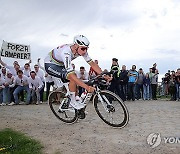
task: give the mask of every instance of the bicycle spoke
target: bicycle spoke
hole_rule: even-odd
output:
[[[105,90],[100,93],[100,96],[102,96],[103,100],[103,102],[98,102],[98,98],[94,99],[94,105],[97,113],[102,120],[106,123],[112,126],[117,127],[123,127],[127,124],[128,120],[129,119],[127,110],[124,104],[119,98],[119,97],[115,95],[111,92]],[[97,98],[99,95],[96,95]],[[105,103],[105,107],[104,109],[104,105]]]
[[[76,121],[77,119],[77,113],[75,109],[73,108],[68,108],[68,105],[65,104],[64,103],[66,103],[69,101],[65,94],[66,93],[64,93],[60,91],[58,92],[59,91],[56,91],[52,92],[49,96],[49,104],[52,111],[56,117],[64,122],[68,123],[72,123]],[[63,105],[64,104],[65,107],[63,110],[63,107],[62,109]],[[66,102],[65,101],[66,99],[67,101]],[[66,108],[67,107],[67,110]]]

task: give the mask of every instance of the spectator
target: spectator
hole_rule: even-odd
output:
[[[4,67],[8,68],[10,72],[11,72],[13,76],[17,76],[17,72],[20,70],[22,70],[22,68],[20,68],[20,66],[18,62],[19,61],[14,61],[13,66],[8,65],[2,61],[1,56],[0,58],[0,62]],[[27,62],[30,63],[31,63],[31,61]]]
[[[35,66],[34,64],[34,69],[37,76],[40,77],[41,81],[42,81],[44,86],[43,87],[40,92],[40,103],[44,102],[43,101],[43,96],[45,83],[44,74],[42,70],[40,70],[38,64],[36,64]]]
[[[89,74],[89,78],[91,79],[96,76],[97,76],[97,73],[92,69],[94,68],[90,67]],[[98,64],[98,60],[93,61],[97,64]]]
[[[167,74],[166,72],[163,82],[164,80],[164,87],[166,98],[169,93],[168,90],[169,90],[169,86],[170,76],[169,70]]]
[[[46,100],[48,100],[48,97],[50,92],[50,88],[54,86],[54,82],[52,76],[47,73],[45,73],[46,89]]]
[[[84,67],[82,66],[80,67],[80,71],[77,75],[77,79],[78,78],[82,80],[88,80],[89,76],[87,72],[86,72]],[[79,86],[79,96],[81,96],[81,95],[85,90],[85,89]]]
[[[7,75],[5,81],[5,87],[3,95],[3,102],[7,104],[8,105],[12,102],[14,102],[13,92],[13,88],[9,87],[13,85],[14,77],[13,77],[11,72],[9,71],[8,70]]]
[[[6,105],[4,101],[3,103],[3,96],[5,85],[4,87],[5,82],[4,78],[1,77],[1,73],[0,75],[0,105]]]
[[[30,102],[30,92],[28,82],[28,77],[24,75],[23,76],[23,72],[24,71],[20,70],[17,72],[17,76],[15,78],[13,84],[9,87],[15,87],[13,86],[17,85],[17,87],[14,91],[13,94],[15,101],[15,103],[13,102],[8,105],[13,105],[17,104],[15,105],[19,104],[18,94],[22,91],[25,90],[27,94],[26,103],[27,104],[31,103]]]
[[[51,86],[53,87],[54,85],[53,77],[47,73],[46,72],[44,68],[45,67],[42,67],[40,63],[40,59],[39,57],[37,61],[39,68],[40,68],[44,71],[45,75],[46,87],[46,100],[48,100],[48,98]]]
[[[106,68],[105,70],[104,68],[103,73],[108,73],[109,72]]]
[[[131,100],[132,98],[132,101],[135,101],[135,85],[137,81],[138,76],[138,72],[136,70],[136,65],[133,65],[132,68],[128,73],[129,78],[128,83],[128,100]]]
[[[27,63],[23,66],[25,67],[21,70],[23,70],[23,74],[27,76],[28,77],[30,77],[31,67],[30,69],[30,65],[31,64]]]
[[[176,101],[180,101],[180,68],[178,68],[176,74],[175,75],[176,89]]]
[[[17,76],[17,72],[20,70],[22,70],[22,68],[20,68],[20,66],[18,62],[19,61],[14,61],[13,66],[8,65],[2,61],[1,56],[0,58],[0,62],[4,67],[8,68],[14,77]],[[24,99],[24,95],[23,91],[18,95],[21,95],[21,101],[25,100]],[[27,63],[31,63],[31,59],[30,61]],[[14,89],[16,88],[15,86]]]
[[[112,64],[110,73],[112,77],[111,83],[109,89],[111,91],[115,93],[120,97],[122,97],[120,93],[119,78],[120,74],[120,70],[118,62],[118,59],[114,58],[112,60]]]
[[[154,62],[152,69],[152,73],[155,73],[156,69],[158,72],[157,66],[156,62],[155,64]]]
[[[4,78],[5,80],[7,73],[7,71],[5,67],[2,67],[1,72],[1,78]]]
[[[136,85],[137,99],[138,100],[142,98],[143,98],[143,82],[144,76],[145,76],[142,68],[140,68],[138,72],[138,76]]]
[[[30,72],[30,77],[28,79],[29,88],[31,93],[32,98],[33,102],[36,94],[37,102],[36,100],[36,104],[37,106],[40,102],[40,92],[43,87],[44,86],[42,81],[41,80],[37,75],[36,77],[36,73],[33,71]]]
[[[150,88],[150,82],[149,73],[146,73],[146,74],[143,80],[143,89],[144,93],[143,96],[144,100],[150,100],[150,92],[149,94]]]
[[[173,70],[172,72],[169,83],[169,90],[168,90],[171,96],[171,99],[169,100],[174,101],[176,100],[176,92],[175,79],[175,73]]]
[[[14,61],[13,66],[10,66],[3,62],[0,56],[0,61],[1,65],[9,69],[13,75],[14,76],[18,75],[17,74],[16,70],[18,66],[19,65],[17,61]],[[16,69],[15,70],[15,68],[16,68]]]
[[[127,98],[127,91],[128,77],[128,73],[126,69],[126,67],[124,64],[122,67],[122,71],[121,69],[119,77],[120,87],[120,94],[123,101],[125,101]]]
[[[152,83],[152,78],[154,74],[153,72],[152,74],[152,68],[149,68],[149,73],[150,83]],[[152,99],[152,89],[150,84],[149,93],[150,97],[149,95],[150,99]]]
[[[158,78],[158,70],[156,70],[154,75],[152,77],[151,87],[152,89],[152,98],[153,100],[157,100],[156,94],[157,92]]]

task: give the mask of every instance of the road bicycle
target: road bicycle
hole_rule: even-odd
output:
[[[107,124],[113,127],[117,127],[121,128],[125,127],[128,123],[129,119],[129,114],[126,106],[119,96],[112,92],[107,90],[107,83],[104,79],[102,74],[91,79],[87,82],[85,83],[96,88],[96,90],[92,93],[86,93],[82,99],[82,104],[83,102],[86,106],[82,109],[78,110],[72,107],[70,103],[71,100],[68,85],[68,83],[64,83],[64,88],[61,90],[56,90],[52,91],[49,95],[48,101],[50,108],[56,117],[60,120],[66,123],[72,123],[76,122],[79,118],[84,119],[86,115],[85,110],[91,99],[96,112],[101,119]]]

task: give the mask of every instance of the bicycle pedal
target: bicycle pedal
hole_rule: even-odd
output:
[[[85,119],[86,115],[85,113],[85,109],[83,108],[84,109],[80,109],[78,112],[78,118],[81,119]]]

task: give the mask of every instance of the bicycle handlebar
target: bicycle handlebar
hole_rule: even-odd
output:
[[[86,84],[91,85],[96,84],[96,85],[105,87],[109,86],[109,83],[108,85],[106,79],[105,81],[103,75],[106,74],[110,73],[108,72],[106,73],[104,72],[102,73],[87,81],[88,80],[83,80],[86,81]]]

